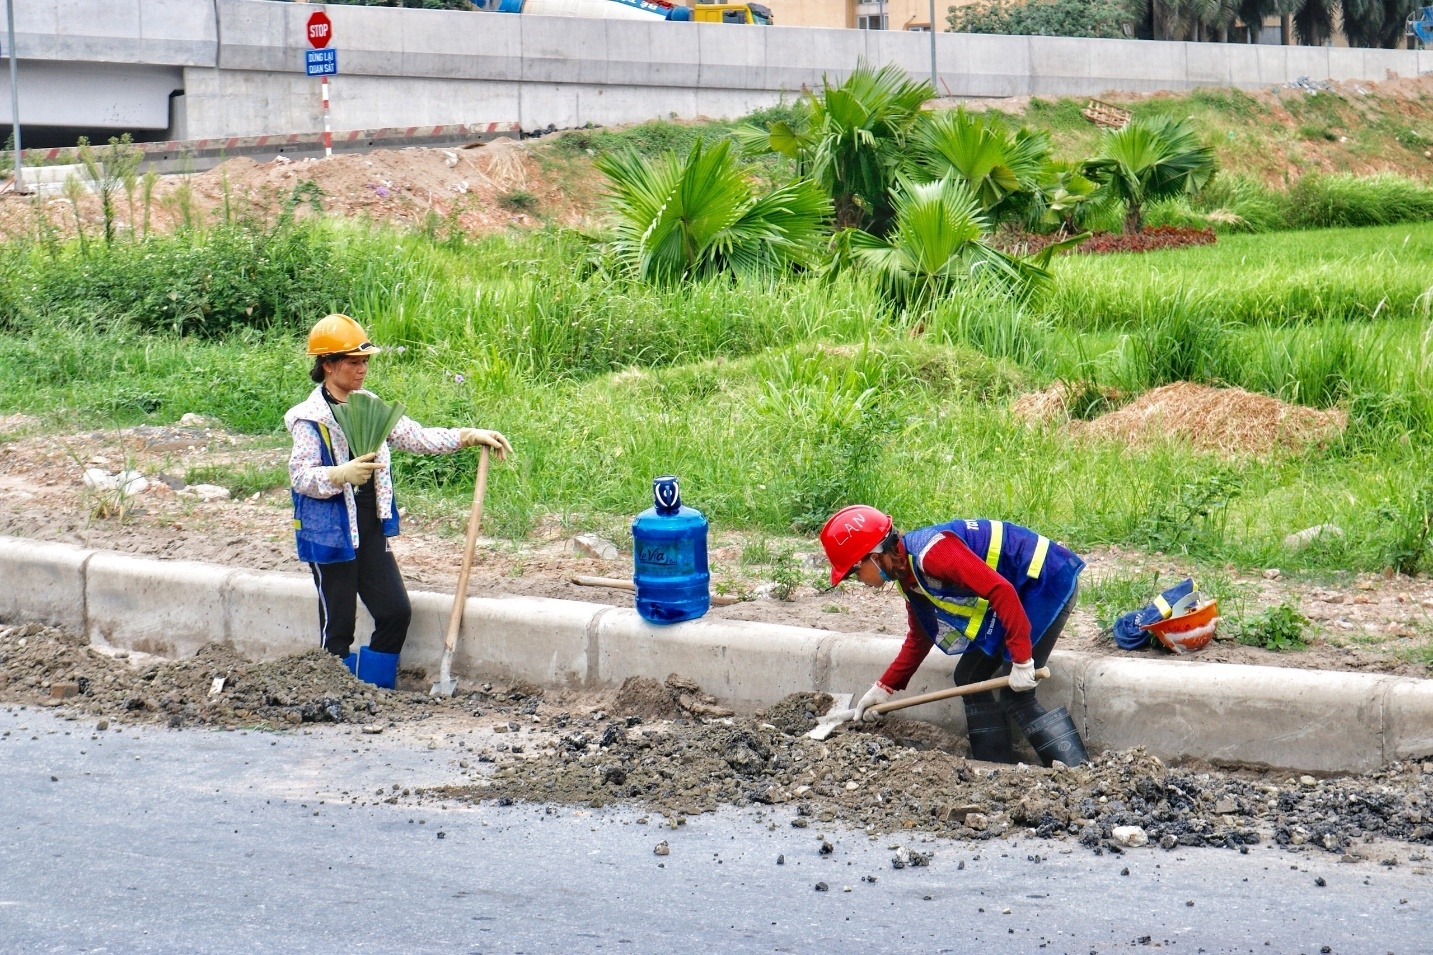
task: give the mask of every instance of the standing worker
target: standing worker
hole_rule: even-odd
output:
[[[371,355],[379,352],[355,320],[343,314],[331,314],[319,321],[309,333],[307,353],[315,358],[310,376],[317,386],[307,399],[286,412],[285,424],[294,439],[289,466],[298,557],[310,566],[318,592],[321,645],[344,662],[362,680],[391,689],[395,685],[400,652],[407,634],[412,608],[387,539],[399,534],[399,522],[390,473],[390,446],[416,454],[446,454],[479,444],[491,447],[500,461],[512,448],[499,432],[470,428],[424,428],[406,416],[401,418],[379,451],[351,459],[347,441],[331,409],[362,388]],[[376,623],[370,642],[359,654],[351,651],[356,631],[356,599],[360,597]]]
[[[1007,716],[1014,719],[1046,766],[1057,760],[1075,766],[1089,758],[1066,708],[1047,712],[1036,698],[1034,670],[1044,666],[1076,602],[1082,559],[1063,546],[1022,526],[991,520],[957,520],[900,534],[889,516],[873,507],[853,504],[831,516],[819,536],[832,568],[832,585],[853,576],[872,589],[894,581],[906,599],[909,629],[901,652],[857,705],[858,719],[879,720],[881,715],[869,707],[889,700],[896,690],[904,689],[933,644],[948,655],[960,655],[953,674],[956,685],[967,685],[1009,672],[1009,687],[997,700],[991,691],[963,697],[972,757],[989,762],[1015,762]]]

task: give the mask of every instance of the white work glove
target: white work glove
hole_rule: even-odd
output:
[[[373,471],[381,469],[382,465],[375,463],[376,451],[353,459],[344,464],[327,468],[327,480],[334,485],[350,484],[356,487],[366,484],[370,478]]]
[[[876,682],[859,701],[856,708],[856,720],[874,723],[883,719],[883,713],[871,708],[877,704],[884,703],[890,700],[893,695],[893,691],[883,686],[880,682]]]
[[[1022,663],[1012,663],[1011,671],[1009,675],[1009,687],[1012,691],[1021,692],[1034,690],[1036,686],[1035,670],[1033,660]]]
[[[460,447],[465,448],[481,444],[493,448],[499,461],[513,450],[507,439],[500,432],[473,428],[458,428]]]

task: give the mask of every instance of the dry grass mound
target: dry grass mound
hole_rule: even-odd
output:
[[[1150,445],[1176,438],[1194,449],[1232,454],[1257,454],[1277,449],[1291,449],[1336,438],[1347,425],[1347,413],[1339,409],[1313,409],[1235,388],[1216,388],[1185,382],[1177,382],[1152,390],[1127,405],[1088,422],[1071,421],[1069,427],[1073,434],[1119,440],[1134,445]]]

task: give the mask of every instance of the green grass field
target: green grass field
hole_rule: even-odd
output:
[[[520,537],[547,513],[577,526],[618,530],[647,503],[653,474],[680,473],[686,497],[721,525],[774,533],[811,532],[833,508],[858,499],[886,507],[907,527],[963,515],[989,515],[1029,524],[1080,547],[1109,541],[1249,567],[1379,570],[1419,546],[1433,452],[1433,377],[1426,290],[1433,282],[1433,225],[1221,238],[1218,245],[1140,256],[1070,257],[1059,262],[1055,291],[1023,306],[973,293],[916,316],[892,310],[859,276],[827,284],[812,277],[652,288],[601,272],[578,237],[558,232],[498,236],[456,246],[382,229],[326,223],[303,240],[334,264],[329,307],[353,313],[390,352],[376,359],[369,385],[428,425],[472,423],[505,431],[519,452],[512,464],[494,470],[489,507],[494,531]],[[10,249],[0,276],[0,411],[36,414],[60,428],[175,421],[184,411],[212,415],[245,433],[280,433],[282,412],[310,390],[300,334],[310,318],[286,301],[268,301],[259,315],[196,301],[183,338],[136,310],[168,299],[173,263],[146,272],[143,258],[73,261],[74,250]],[[1030,428],[1009,413],[1010,397],[1061,375],[1135,391],[1178,378],[1233,384],[1314,404],[1347,406],[1352,420],[1345,438],[1326,448],[1234,460],[1171,445],[1134,451],[1120,443],[1077,444],[1057,429]],[[410,500],[457,502],[471,490],[469,453],[451,458],[402,458],[396,467]],[[1283,552],[1285,534],[1329,521],[1346,531],[1298,554]],[[239,255],[210,235],[166,239],[204,269],[207,255]]]

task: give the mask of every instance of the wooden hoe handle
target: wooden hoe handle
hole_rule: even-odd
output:
[[[455,649],[467,593],[467,589],[482,516],[483,504],[489,466],[489,448],[482,445],[473,499],[467,527],[464,553],[445,639],[445,652],[452,653]]]
[[[984,681],[879,704],[872,707],[876,712],[885,713],[917,705],[970,694],[1008,687],[1010,679],[1006,676]],[[1048,678],[1051,674],[1049,667],[1042,667],[1034,671],[1036,680]]]

